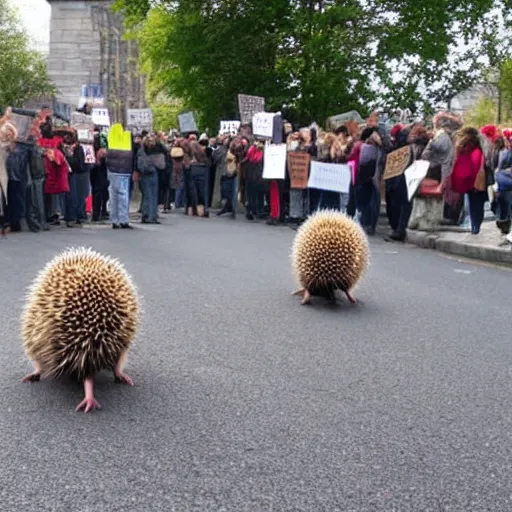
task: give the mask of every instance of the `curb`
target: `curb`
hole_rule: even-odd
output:
[[[444,239],[441,235],[434,233],[422,232],[407,230],[407,242],[422,248],[436,250],[445,253],[477,260],[507,265],[512,267],[512,249],[502,249],[490,246],[481,246],[463,243],[451,240]]]

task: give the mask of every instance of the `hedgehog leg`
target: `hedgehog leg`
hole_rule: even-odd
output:
[[[120,357],[115,367],[114,371],[115,381],[118,383],[124,383],[134,387],[134,382],[127,374],[123,372],[123,370],[126,360],[126,352],[120,356]]]
[[[33,372],[29,374],[23,378],[23,382],[36,382],[40,381],[41,373],[41,368],[39,363],[35,361],[33,361],[34,372]]]
[[[306,290],[303,288],[304,289],[300,289],[296,291],[291,294],[293,296],[297,296],[299,295],[304,296]]]
[[[83,401],[75,408],[77,412],[84,408],[84,413],[87,413],[94,409],[101,409],[101,407],[94,397],[94,392],[93,388],[94,386],[94,382],[92,377],[85,378],[84,385],[85,397]]]
[[[301,303],[301,305],[306,305],[311,303],[311,294],[309,290],[305,289],[304,292],[303,299]]]
[[[357,299],[349,292],[351,291],[345,291],[345,295],[346,295],[348,299],[351,304],[355,304],[357,303]]]

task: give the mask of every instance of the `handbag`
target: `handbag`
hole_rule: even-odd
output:
[[[182,148],[180,147],[173,147],[171,150],[171,157],[174,158],[183,158],[184,156],[184,152]]]
[[[474,184],[474,189],[478,190],[479,191],[485,191],[486,189],[486,177],[485,164],[484,166],[485,160],[483,156],[482,157],[482,162],[480,166],[480,168],[476,176]]]
[[[417,196],[428,197],[442,197],[443,193],[443,184],[435,179],[428,178],[423,179],[418,192]]]

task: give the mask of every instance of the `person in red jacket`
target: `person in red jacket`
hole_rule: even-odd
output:
[[[455,153],[455,162],[451,176],[451,186],[454,191],[462,195],[467,194],[469,201],[469,210],[471,222],[471,230],[473,234],[478,234],[484,217],[484,206],[487,199],[487,190],[480,191],[475,188],[475,182],[480,169],[483,169],[484,163],[484,154],[481,145],[478,130],[471,127],[466,127],[459,131],[456,138]]]

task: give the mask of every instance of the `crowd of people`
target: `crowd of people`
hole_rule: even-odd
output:
[[[312,160],[342,164],[351,163],[352,178],[348,194],[310,188],[292,189],[289,172],[281,179],[263,179],[265,142],[252,135],[251,125],[241,125],[237,135],[221,134],[214,138],[196,132],[181,136],[177,131],[133,135],[131,152],[108,148],[108,137],[97,128],[94,132],[95,163],[86,163],[84,149],[78,141],[76,131],[68,127],[55,127],[50,116],[39,123],[31,141],[17,142],[17,128],[7,112],[0,121],[0,225],[3,233],[21,231],[25,225],[32,231],[47,230],[62,223],[69,229],[87,222],[109,221],[114,229],[131,229],[129,208],[135,186],[141,190],[139,210],[141,223],[159,223],[160,215],[179,209],[187,215],[208,218],[212,207],[217,210],[216,215],[230,215],[234,218],[241,209],[249,221],[261,219],[273,226],[284,222],[300,225],[310,213],[320,208],[340,209],[358,220],[369,236],[375,233],[383,201],[391,230],[386,240],[405,242],[407,229],[434,230],[443,224],[461,225],[469,219],[471,233],[478,235],[484,218],[484,206],[488,200],[497,218],[497,226],[503,234],[509,234],[511,225],[512,181],[512,132],[493,125],[479,128],[465,126],[459,116],[443,110],[433,117],[431,127],[419,122],[396,124],[389,129],[373,113],[363,126],[352,120],[327,133],[316,126],[298,129],[283,120],[273,143],[286,143],[288,152],[306,152]],[[391,152],[408,147],[407,166],[419,159],[429,161],[428,173],[410,201],[404,173],[385,177],[386,159]],[[86,206],[90,194],[92,206],[89,218]]]

